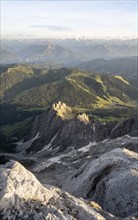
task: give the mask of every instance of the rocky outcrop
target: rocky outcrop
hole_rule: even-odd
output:
[[[137,136],[136,126],[136,119],[132,118],[121,122],[112,122],[105,124],[98,121],[94,123],[85,113],[74,117],[74,115],[70,107],[69,107],[64,103],[59,102],[59,103],[53,105],[52,109],[48,109],[46,112],[39,116],[37,116],[34,122],[29,135],[28,136],[27,140],[33,139],[32,144],[27,148],[26,153],[34,153],[43,150],[44,146],[48,146],[54,149],[58,148],[58,152],[66,150],[69,147],[80,148],[86,145],[90,142],[98,142],[108,138],[112,138],[111,139],[123,136],[127,134],[131,134],[131,136]]]
[[[138,116],[134,121],[134,124],[133,122],[130,132],[128,133],[132,136],[138,137]]]
[[[138,176],[138,166],[137,162],[138,156],[137,154],[124,148],[124,149],[117,148],[113,150],[106,153],[102,155],[97,159],[91,160],[87,164],[83,164],[81,168],[74,174],[68,179],[68,183],[65,184],[64,189],[68,191],[76,196],[83,197],[83,198],[93,200],[99,204],[104,210],[109,211],[113,214],[120,218],[127,217],[133,215],[137,212],[138,202],[137,192]]]
[[[81,121],[82,121],[86,124],[87,124],[91,121],[89,121],[89,116],[84,113],[82,114],[80,114],[76,117]]]
[[[122,122],[117,123],[111,131],[110,136],[110,138],[115,138],[123,136],[125,134],[129,134],[129,133],[133,136],[138,136],[138,132],[137,128],[136,130],[133,128],[131,127],[134,126],[135,128],[136,119],[132,118],[129,119]]]
[[[69,119],[73,117],[73,114],[71,108],[69,107],[64,103],[61,103],[60,101],[57,103],[53,104],[52,109],[56,111],[57,116],[61,117],[64,121],[64,119]]]
[[[86,202],[82,199],[78,199],[65,192],[63,192],[57,188],[48,186],[43,187],[38,181],[32,173],[28,171],[19,163],[14,161],[10,161],[0,166],[0,219],[3,220],[100,220],[112,220],[118,219],[107,212],[103,211],[99,205],[94,202]]]

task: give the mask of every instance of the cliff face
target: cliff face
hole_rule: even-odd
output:
[[[27,171],[22,165],[17,162],[13,161],[6,162],[0,165],[0,216],[2,220],[35,220],[73,220],[77,219],[82,220],[95,220],[102,219],[100,220],[110,219],[108,220],[117,219],[112,215],[103,211],[99,205],[93,202],[89,203],[81,199],[78,199],[65,192],[63,192],[57,188],[48,186],[43,187],[31,172]]]
[[[59,148],[58,152],[59,151],[63,151],[72,146],[75,148],[80,148],[85,145],[89,144],[89,142],[98,142],[108,138],[112,139],[123,136],[129,134],[132,136],[138,136],[137,124],[136,119],[132,118],[121,122],[111,122],[103,125],[100,121],[95,123],[91,120],[89,118],[86,114],[75,116],[70,108],[64,103],[59,102],[59,103],[53,105],[52,109],[50,109],[46,112],[36,118],[34,122],[30,133],[28,136],[28,140],[32,139],[37,136],[37,139],[27,148],[26,153],[34,153],[43,149],[43,147],[49,144],[53,150],[54,149]]]

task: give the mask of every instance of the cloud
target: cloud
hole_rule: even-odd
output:
[[[57,25],[31,25],[32,28],[48,29],[48,30],[53,31],[64,31],[71,30],[71,28],[63,26]]]

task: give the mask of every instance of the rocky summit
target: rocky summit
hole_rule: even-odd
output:
[[[99,205],[94,202],[89,202],[82,199],[78,199],[67,193],[62,191],[55,187],[51,187],[47,185],[45,187],[41,185],[34,175],[25,169],[22,165],[14,161],[10,161],[6,163],[1,165],[0,166],[0,190],[1,188],[0,197],[0,215],[2,220],[21,220],[25,219],[36,220],[66,220],[64,219],[73,220],[77,219],[84,220],[97,220],[102,219],[100,220],[110,219],[108,220],[116,219],[115,217],[107,212],[103,211]]]
[[[52,109],[56,111],[57,115],[58,116],[62,118],[63,119],[68,119],[73,117],[72,111],[70,107],[68,107],[65,103],[61,103],[60,101],[57,103],[53,104]]]
[[[132,136],[138,136],[137,123],[137,118],[132,118],[119,122],[101,123],[100,121],[94,122],[94,120],[89,118],[89,116],[84,113],[75,116],[70,107],[69,107],[64,103],[58,102],[60,103],[55,104],[49,109],[41,115],[40,115],[35,119],[29,134],[28,135],[27,140],[33,140],[27,148],[25,153],[34,153],[44,149],[44,147],[48,146],[57,151],[63,151],[70,147],[79,148],[92,142],[98,142],[108,138],[112,139],[123,136],[129,134]]]

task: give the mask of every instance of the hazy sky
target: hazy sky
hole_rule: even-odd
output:
[[[42,1],[34,0],[15,1],[9,0],[1,0],[1,34],[2,38],[26,38],[61,37],[80,37],[84,36],[89,37],[100,37],[100,38],[108,36],[109,37],[137,37],[137,0],[129,0],[131,1],[123,0],[104,0],[74,1],[67,0],[61,1],[56,1],[48,0]]]

